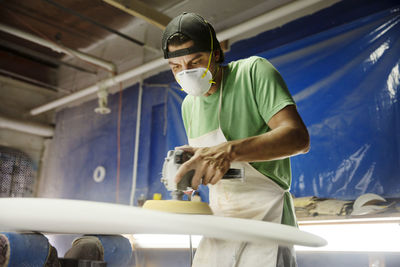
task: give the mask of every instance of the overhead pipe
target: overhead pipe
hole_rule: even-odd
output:
[[[115,76],[104,80],[96,84],[61,98],[53,101],[49,103],[30,110],[30,114],[34,116],[53,109],[72,102],[97,92],[99,88],[104,87],[110,87],[114,85],[127,80],[134,77],[137,77],[162,65],[166,63],[164,58],[160,58],[147,63],[140,66],[124,73]]]
[[[308,9],[312,9],[308,14],[312,14],[311,13],[340,1],[341,0],[304,0],[300,1],[295,1],[259,16],[233,27],[223,31],[217,35],[218,40],[221,42],[247,32],[250,30],[268,23],[273,23],[280,19],[280,23],[281,25],[295,18],[295,14],[300,12],[302,16],[307,14],[307,8]],[[120,82],[137,77],[147,72],[163,66],[167,64],[167,61],[161,57],[161,58],[154,60],[114,77],[103,80],[100,84],[112,86]],[[95,84],[72,94],[30,110],[30,114],[34,116],[72,102],[97,92],[99,84]],[[271,29],[279,25],[270,25]],[[322,7],[318,5],[323,5]]]
[[[60,44],[57,44],[39,37],[4,24],[0,23],[0,30],[6,32],[10,34],[30,41],[41,45],[49,48],[57,52],[66,54],[72,56],[81,58],[83,60],[91,63],[101,67],[113,73],[117,72],[116,71],[116,67],[114,63],[106,61],[88,54],[72,49],[66,47]]]
[[[0,128],[13,130],[26,133],[44,137],[52,137],[54,134],[54,128],[50,126],[40,124],[36,123],[22,121],[9,118],[2,116],[0,116]]]

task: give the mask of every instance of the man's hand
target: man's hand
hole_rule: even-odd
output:
[[[188,146],[177,147],[176,150],[183,150],[192,154],[193,154],[192,158],[181,165],[177,173],[175,178],[175,182],[178,183],[189,170],[196,170],[192,180],[192,188],[196,190],[201,183],[205,185],[210,184],[216,184],[224,175],[229,169],[231,163],[228,146],[225,143],[220,145],[211,147],[206,147],[196,148]]]
[[[308,152],[309,148],[309,135],[306,127],[303,122],[294,105],[289,105],[281,110],[272,117],[268,123],[271,129],[269,132],[256,136],[240,139],[228,141],[216,146],[210,147],[194,148],[189,146],[185,146],[176,148],[192,153],[193,157],[182,165],[179,169],[175,178],[175,182],[179,182],[186,173],[191,170],[196,170],[192,182],[192,188],[196,190],[200,183],[207,184],[216,184],[228,170],[232,161],[243,162],[255,162],[275,160],[289,157],[295,155]]]

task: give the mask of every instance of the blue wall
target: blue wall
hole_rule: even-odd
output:
[[[311,135],[311,149],[309,153],[292,158],[293,183],[292,192],[296,197],[310,195],[348,199],[354,199],[362,193],[373,192],[388,197],[400,197],[399,175],[400,171],[399,94],[400,12],[394,1],[343,1],[327,9],[251,38],[234,44],[226,56],[226,62],[253,55],[263,56],[273,63],[285,79]],[[55,136],[51,147],[48,174],[51,178],[46,186],[51,188],[51,196],[113,202],[118,198],[120,203],[129,203],[132,180],[133,160],[138,94],[138,84],[123,91],[121,134],[121,172],[118,190],[116,181],[117,159],[117,137],[118,93],[109,97],[110,115],[98,115],[93,111],[97,104],[95,100],[73,108],[65,109],[57,113]],[[187,142],[180,115],[180,103],[185,95],[179,89],[170,72],[166,71],[144,81],[136,197],[142,194],[149,198],[156,192],[168,196],[160,181],[162,163],[167,151]],[[92,173],[99,164],[106,168],[106,179],[99,184],[93,180]],[[206,198],[204,189],[201,194]]]

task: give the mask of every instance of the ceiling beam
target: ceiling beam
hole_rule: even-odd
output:
[[[138,17],[150,23],[163,30],[164,30],[168,23],[170,22],[171,18],[167,16],[148,5],[140,1],[136,0],[103,0],[103,1],[136,17]]]
[[[3,49],[12,53],[23,57],[28,59],[50,67],[55,68],[59,67],[60,65],[64,65],[75,69],[81,71],[93,74],[97,72],[75,65],[69,63],[47,55],[29,48],[13,43],[9,42],[5,40],[0,40],[0,49]]]
[[[79,51],[71,49],[60,44],[42,38],[23,31],[16,28],[11,27],[7,25],[0,23],[0,31],[3,31],[7,33],[18,37],[49,48],[59,53],[62,53],[73,56],[107,70],[113,73],[116,72],[116,67],[114,63],[96,57]]]

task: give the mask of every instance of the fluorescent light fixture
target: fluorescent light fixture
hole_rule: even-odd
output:
[[[384,218],[352,219],[317,221],[307,221],[299,222],[299,228],[304,231],[315,234],[327,240],[329,245],[323,247],[317,248],[299,246],[295,246],[296,251],[330,251],[353,252],[400,252],[400,217],[388,217]]]
[[[355,219],[327,220],[299,221],[299,228],[304,231],[315,234],[327,240],[329,245],[316,248],[312,247],[295,246],[296,251],[314,251],[325,252],[329,251],[352,252],[400,252],[400,217],[385,217],[387,218]],[[133,240],[133,245],[137,248],[190,248],[190,240],[189,235],[172,235],[150,234],[135,234],[131,240]],[[191,236],[193,248],[197,248],[202,236],[195,235]]]

